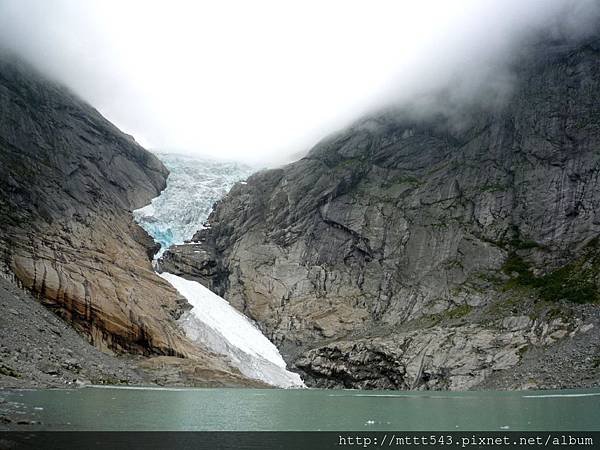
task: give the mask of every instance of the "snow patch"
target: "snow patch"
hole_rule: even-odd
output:
[[[169,273],[158,274],[173,286],[179,293],[185,297],[192,306],[192,310],[184,314],[178,321],[191,341],[201,343],[214,352],[229,356],[232,365],[236,367],[246,376],[263,381],[269,384],[281,387],[300,387],[304,385],[299,375],[286,370],[286,364],[275,345],[266,338],[253,322],[234,308],[228,302],[197,282],[191,281]]]

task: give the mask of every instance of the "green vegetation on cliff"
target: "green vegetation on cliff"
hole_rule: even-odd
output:
[[[543,300],[552,301],[566,300],[577,303],[596,303],[600,298],[597,280],[600,273],[600,255],[598,251],[598,239],[595,239],[587,245],[582,256],[572,262],[552,271],[540,276],[534,274],[530,264],[515,251],[511,251],[502,268],[503,272],[511,277],[504,287],[511,288],[518,286],[528,286],[536,289]]]

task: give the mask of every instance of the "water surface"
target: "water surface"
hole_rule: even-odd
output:
[[[557,391],[473,392],[417,392],[301,389],[295,390],[261,389],[169,389],[88,387],[75,390],[48,390],[0,391],[0,397],[6,401],[0,404],[0,411],[9,406],[42,423],[33,427],[54,430],[137,430],[242,431],[271,430],[275,431],[362,430],[367,431],[408,430],[471,431],[496,430],[523,431],[527,430],[578,431],[600,430],[600,389]]]

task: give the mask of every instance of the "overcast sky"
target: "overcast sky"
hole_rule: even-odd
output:
[[[261,164],[278,162],[305,150],[324,136],[373,108],[398,101],[469,73],[479,75],[465,77],[469,86],[488,83],[493,77],[511,78],[500,68],[526,35],[552,21],[563,21],[575,32],[598,12],[597,0],[469,0],[372,1],[334,0],[268,1],[34,0],[0,0],[0,43],[18,53],[51,76],[63,82],[147,148],[189,152]]]

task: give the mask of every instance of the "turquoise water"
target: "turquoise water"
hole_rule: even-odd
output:
[[[187,430],[193,431],[218,430],[244,431],[267,430],[283,431],[351,430],[360,431],[410,430],[469,431],[498,430],[523,431],[527,430],[578,431],[600,430],[600,390],[492,392],[405,392],[392,391],[237,389],[160,389],[87,387],[76,390],[48,390],[0,391],[0,412],[8,407],[42,423],[35,429],[66,430]]]

